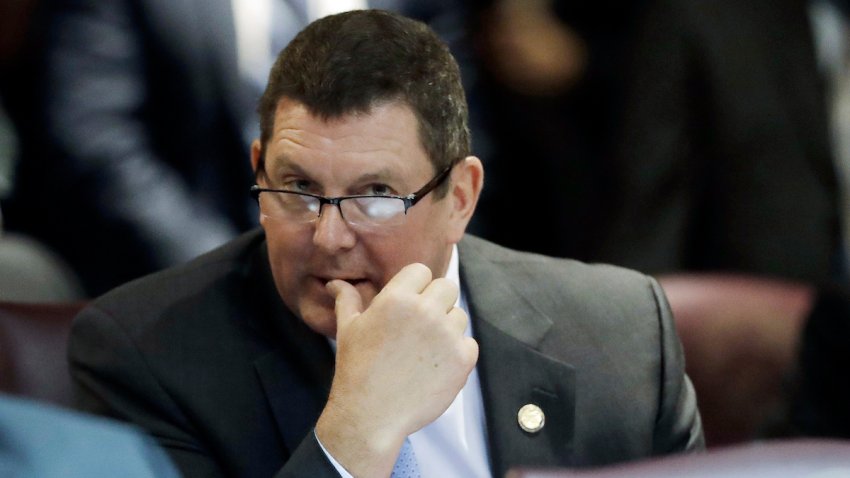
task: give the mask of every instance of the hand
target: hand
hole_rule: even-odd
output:
[[[328,288],[336,297],[337,337],[336,369],[329,400],[316,427],[318,437],[334,458],[355,476],[387,476],[405,437],[435,420],[447,409],[464,385],[477,360],[479,348],[474,340],[463,335],[469,319],[463,310],[454,307],[459,293],[457,285],[444,278],[433,280],[430,269],[422,264],[410,264],[390,280],[364,312],[359,292],[350,284],[337,280],[328,284]]]

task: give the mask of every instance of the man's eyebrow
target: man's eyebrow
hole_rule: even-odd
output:
[[[376,172],[365,173],[357,178],[356,183],[363,183],[375,181],[388,181],[395,178],[392,172],[387,169],[383,169]]]
[[[273,170],[269,172],[279,173],[284,172],[290,172],[301,175],[306,175],[306,171],[299,165],[293,162],[285,155],[281,154],[282,155],[275,156],[271,164],[266,163],[266,168]]]
[[[286,174],[294,174],[308,178],[312,177],[302,166],[292,161],[286,155],[275,156],[271,165],[266,164],[267,172],[272,176]],[[393,182],[402,187],[406,186],[405,182],[398,179],[398,175],[388,168],[383,168],[376,171],[364,173],[356,178],[352,183],[356,185],[362,185],[367,183],[378,182],[388,183]]]

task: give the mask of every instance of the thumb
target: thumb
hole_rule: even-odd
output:
[[[335,314],[337,318],[337,325],[338,329],[346,324],[362,312],[362,299],[360,294],[354,286],[349,283],[342,280],[332,280],[326,286],[327,290],[335,297]]]

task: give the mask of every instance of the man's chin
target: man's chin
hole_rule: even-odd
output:
[[[336,318],[333,301],[326,303],[314,303],[306,304],[300,308],[302,320],[315,332],[332,339],[336,338]]]

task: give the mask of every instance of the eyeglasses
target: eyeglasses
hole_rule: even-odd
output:
[[[456,163],[452,163],[417,191],[406,196],[386,195],[358,195],[334,197],[328,197],[307,193],[278,189],[262,188],[258,185],[251,186],[250,194],[259,202],[261,212],[266,216],[296,223],[306,223],[315,221],[321,216],[324,205],[329,204],[338,207],[343,218],[349,225],[369,229],[374,229],[402,224],[408,210],[415,205],[424,197],[444,182]]]

